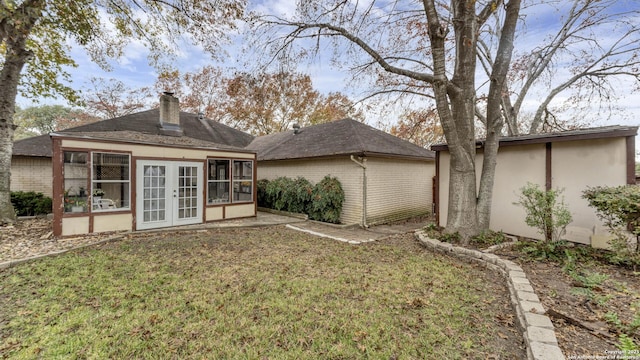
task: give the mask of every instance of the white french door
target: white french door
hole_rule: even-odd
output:
[[[203,163],[191,162],[185,162],[137,160],[137,186],[136,207],[137,229],[148,229],[200,223],[202,222],[203,193]]]

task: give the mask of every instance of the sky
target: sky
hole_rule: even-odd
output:
[[[81,47],[71,44],[71,53],[79,67],[69,69],[75,89],[85,89],[89,87],[89,80],[93,77],[113,78],[122,81],[130,87],[135,88],[154,85],[158,71],[148,65],[147,57],[148,52],[141,43],[133,43],[127,47],[123,57],[111,62],[113,68],[112,72],[106,72],[92,62]],[[240,50],[243,43],[243,37],[235,37],[234,44],[224,47],[229,56],[222,61],[215,61],[199,47],[183,43],[174,64],[182,72],[193,72],[206,65],[210,65],[247,70],[247,55]],[[324,93],[339,91],[354,97],[352,100],[359,100],[356,95],[362,94],[362,89],[354,89],[349,81],[350,74],[331,65],[331,55],[328,53],[319,55],[319,60],[312,63],[298,63],[298,70],[310,75],[315,88]],[[620,96],[615,102],[624,111],[615,114],[611,119],[596,115],[587,121],[594,126],[615,125],[640,125],[640,91],[634,91],[632,81],[619,81],[615,84]],[[516,39],[516,50],[530,47],[548,32],[558,20],[552,8],[546,7],[527,12],[525,18],[527,35]],[[296,0],[250,1],[250,9],[282,15],[289,15],[295,12]],[[384,112],[378,111],[367,114],[367,122],[373,126],[379,122],[392,123],[400,114],[399,110],[387,110]],[[622,1],[616,2],[622,9],[637,10],[640,6],[636,1]],[[34,104],[28,99],[19,97],[17,104],[23,108]],[[39,99],[41,104],[65,103],[59,99]],[[616,29],[612,28],[597,35],[602,37],[615,36]],[[539,95],[548,92],[548,87],[543,84],[534,89]],[[523,106],[534,108],[540,100],[535,97]],[[637,139],[636,150],[640,150],[640,135]],[[557,76],[567,76],[571,74],[563,74],[561,69]],[[567,2],[560,1],[558,6],[566,6]]]

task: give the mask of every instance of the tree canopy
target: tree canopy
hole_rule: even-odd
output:
[[[332,64],[352,73],[354,86],[360,88],[367,97],[382,96],[386,99],[412,101],[426,109],[435,108],[451,154],[449,205],[447,231],[460,231],[465,238],[489,226],[496,157],[500,135],[550,130],[568,119],[555,120],[564,114],[576,115],[575,108],[590,109],[596,98],[607,104],[615,92],[614,79],[626,78],[638,84],[639,39],[637,6],[625,1],[600,0],[544,1],[496,0],[412,1],[408,0],[353,2],[327,0],[318,2],[299,2],[295,12],[280,15],[257,12],[253,14],[255,40],[269,48],[267,61],[286,57],[298,62],[313,61],[330,46],[333,50]],[[482,168],[475,167],[475,139],[481,136],[484,140]],[[533,19],[542,12],[545,18]],[[538,102],[537,108],[525,107]],[[479,171],[481,175],[476,185],[476,175]]]
[[[15,138],[19,139],[33,136],[42,135],[72,127],[83,125],[100,120],[99,118],[90,115],[83,111],[59,105],[42,105],[29,107],[17,110],[14,117],[16,128]]]
[[[109,59],[120,58],[128,44],[135,42],[144,46],[149,50],[149,62],[159,68],[169,62],[183,41],[191,41],[212,54],[220,53],[220,45],[227,41],[231,32],[237,28],[237,20],[243,16],[245,0],[186,1],[124,0],[7,0],[0,3],[0,223],[14,221],[15,215],[10,200],[10,166],[15,126],[13,120],[18,90],[26,97],[61,95],[72,102],[79,101],[78,95],[68,84],[70,79],[65,67],[77,65],[70,54],[70,44],[76,44],[84,48],[94,61],[104,68],[109,68]]]
[[[289,130],[294,123],[304,126],[327,122],[349,117],[363,122],[364,115],[345,94],[334,92],[324,95],[315,89],[309,75],[301,73],[284,71],[251,73],[247,72],[229,73],[213,66],[205,66],[199,70],[182,74],[178,71],[166,72],[160,76],[155,86],[157,90],[172,90],[180,99],[181,109],[195,113],[201,112],[207,117],[255,135],[261,135]]]

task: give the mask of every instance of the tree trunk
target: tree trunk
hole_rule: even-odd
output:
[[[27,57],[23,55],[11,54],[15,56],[8,56],[0,75],[0,224],[10,223],[14,223],[16,219],[16,214],[11,202],[10,194],[11,164],[13,141],[13,137],[16,126],[13,123],[13,116],[15,112],[15,105],[19,75]],[[19,59],[24,56],[24,60]]]
[[[479,231],[477,214],[476,191],[475,152],[469,153],[468,149],[463,149],[463,146],[453,146],[449,143],[449,149],[451,157],[450,166],[448,212],[446,228],[447,232],[458,232],[464,241],[468,241],[472,236],[477,235]]]
[[[483,165],[478,194],[478,204],[477,209],[479,226],[482,230],[489,229],[491,216],[492,199],[500,136],[504,123],[504,115],[510,118],[506,113],[510,112],[511,108],[504,109],[504,100],[507,92],[506,79],[514,47],[514,37],[521,4],[519,0],[510,0],[506,6],[506,14],[499,45],[490,80],[490,86],[487,104],[487,133],[483,151]],[[513,130],[517,130],[517,125],[513,124]]]
[[[12,152],[14,132],[16,127],[13,122],[17,92],[21,71],[32,54],[26,49],[26,42],[34,26],[42,14],[45,4],[44,0],[25,1],[13,12],[16,18],[12,19],[13,27],[6,23],[6,18],[2,19],[2,37],[6,46],[4,62],[0,71],[0,224],[16,222],[16,214],[11,202],[10,195],[11,165]]]

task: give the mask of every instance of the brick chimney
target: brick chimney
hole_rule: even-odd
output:
[[[160,112],[159,119],[161,131],[164,135],[181,136],[183,132],[180,123],[180,111],[178,98],[174,97],[172,92],[165,91],[160,97]]]

